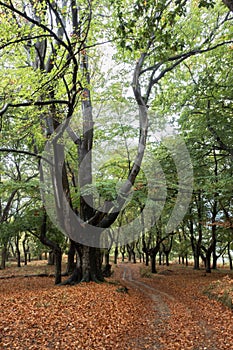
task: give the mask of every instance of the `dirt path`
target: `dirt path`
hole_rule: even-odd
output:
[[[122,270],[122,280],[132,287],[133,288],[140,290],[140,292],[146,295],[153,300],[155,307],[155,308],[158,313],[158,318],[156,321],[157,324],[163,323],[165,319],[169,317],[170,315],[170,311],[168,305],[164,301],[162,297],[163,296],[171,300],[174,300],[174,298],[166,293],[160,291],[149,285],[144,282],[134,279],[133,278],[132,267],[131,269],[129,265],[123,265],[123,264],[119,266]]]
[[[150,298],[153,302],[157,317],[154,321],[154,329],[153,331],[154,341],[150,339],[151,344],[149,349],[173,349],[186,350],[190,349],[195,350],[226,350],[233,349],[232,341],[233,331],[233,321],[232,312],[216,302],[210,300],[202,294],[201,287],[195,283],[195,274],[193,279],[186,276],[172,274],[171,276],[160,275],[150,279],[141,278],[138,266],[131,264],[119,264],[122,284],[127,286],[131,290],[136,290],[141,292],[146,298]],[[147,349],[143,339],[136,349]],[[198,278],[206,284],[206,280],[199,273]],[[231,316],[226,323],[227,314]]]

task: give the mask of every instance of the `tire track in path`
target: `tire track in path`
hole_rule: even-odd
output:
[[[133,279],[133,276],[131,268],[129,266],[121,264],[120,267],[122,271],[122,277],[121,277],[124,282],[125,283],[131,285],[131,287],[141,290],[139,291],[144,294],[153,300],[155,309],[158,313],[158,317],[156,321],[154,322],[157,324],[162,324],[166,318],[167,319],[171,314],[168,306],[165,301],[164,303],[163,297],[165,297],[171,300],[172,301],[174,301],[174,298],[166,293],[160,291],[144,283],[144,282]]]
[[[179,295],[174,295],[174,291],[171,290],[169,294],[156,288],[150,283],[145,283],[140,277],[134,278],[134,269],[129,265],[132,265],[123,263],[119,265],[122,284],[128,287],[138,291],[153,301],[154,310],[156,311],[157,316],[154,321],[155,334],[153,346],[149,348],[150,350],[154,349],[173,350],[184,350],[188,349],[197,350],[216,350],[225,349],[218,346],[215,338],[215,330],[210,325],[208,320],[204,317],[200,319],[199,313],[196,313],[193,305],[187,304],[187,300],[182,300]],[[141,346],[133,349],[147,349],[147,347],[143,347],[143,340]],[[190,299],[190,303],[194,301]]]

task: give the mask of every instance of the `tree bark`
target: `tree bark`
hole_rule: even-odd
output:
[[[211,273],[211,252],[208,251],[206,255],[206,260],[205,258],[206,264],[206,271],[207,273]]]
[[[80,281],[85,282],[94,281],[96,282],[103,281],[103,277],[101,268],[102,264],[102,254],[100,249],[94,247],[82,246],[82,253],[81,266],[82,280]]]
[[[117,264],[118,254],[118,246],[116,246],[114,252],[114,264]]]
[[[57,248],[54,253],[55,259],[55,284],[60,284],[61,282],[62,266],[62,252],[60,247],[57,247]]]
[[[228,252],[229,266],[231,271],[232,269],[233,271],[233,260],[231,254],[231,248],[230,250],[231,246],[231,242],[228,242],[227,248]]]
[[[7,251],[7,246],[5,243],[2,248],[1,255],[1,269],[5,269],[6,267]]]
[[[73,241],[71,240],[70,239],[68,254],[67,266],[66,271],[67,274],[70,275],[73,273],[76,267],[75,260],[75,253],[76,255],[75,245]]]
[[[150,254],[151,258],[151,272],[153,273],[157,273],[156,266],[156,255],[155,251],[152,251],[151,256]]]
[[[20,267],[21,267],[21,255],[19,247],[19,236],[17,233],[17,236],[15,238],[16,251],[17,259],[17,266]]]

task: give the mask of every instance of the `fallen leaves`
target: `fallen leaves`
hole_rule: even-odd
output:
[[[228,307],[233,310],[233,277],[232,279],[229,275],[225,275],[221,280],[217,280],[211,283],[205,290],[205,294],[209,296],[209,297],[221,302]]]
[[[0,331],[1,336],[0,349],[7,349],[87,349],[112,349],[119,348],[128,349],[127,344],[128,337],[134,336],[136,331],[142,334],[147,330],[147,320],[142,325],[140,314],[147,314],[148,309],[144,304],[144,298],[139,294],[116,293],[116,286],[105,284],[85,283],[71,287],[66,286],[60,287],[54,287],[52,279],[34,278],[24,280],[15,278],[14,280],[5,280],[0,289],[1,324]]]
[[[191,268],[171,267],[169,273],[160,267],[161,274],[154,275],[150,278],[141,278],[140,273],[140,264],[127,264],[131,272],[132,280],[124,280],[123,285],[114,284],[116,279],[121,280],[122,268],[116,268],[113,277],[108,280],[112,283],[99,284],[91,283],[84,283],[74,286],[54,286],[53,278],[14,278],[0,281],[0,349],[43,350],[48,349],[71,350],[75,349],[88,350],[109,350],[113,349],[130,350],[156,349],[173,350],[216,350],[229,350],[233,343],[233,312],[215,300],[211,300],[202,292],[205,287],[215,285],[213,289],[223,295],[226,288],[223,284],[232,289],[232,278],[216,272],[205,276],[202,271],[195,271]],[[116,291],[123,288],[123,292]]]

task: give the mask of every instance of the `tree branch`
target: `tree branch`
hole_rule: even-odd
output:
[[[22,42],[31,40],[35,39],[46,38],[51,37],[51,35],[35,35],[37,36],[32,36],[22,37],[19,39],[17,39],[13,41],[8,42],[0,46],[0,50],[6,48],[8,46],[16,44]]]
[[[54,104],[63,104],[68,105],[69,103],[69,101],[63,100],[49,100],[47,101],[37,101],[33,102],[33,101],[18,103],[15,104],[11,103],[6,103],[0,111],[0,116],[1,116],[7,111],[9,107],[15,108],[19,107],[36,106],[44,106]]]
[[[17,14],[31,23],[39,27],[45,31],[50,33],[52,37],[54,37],[57,42],[58,42],[69,51],[69,46],[62,40],[49,28],[47,26],[32,18],[27,15],[26,12],[23,12],[14,7],[12,4],[8,4],[4,2],[0,1],[0,5],[4,7]]]
[[[185,60],[192,56],[199,54],[205,53],[213,50],[224,45],[231,44],[233,43],[233,40],[228,40],[230,41],[223,42],[210,47],[204,49],[200,49],[192,50],[188,52],[168,58],[166,61],[160,63],[143,70],[139,75],[141,75],[146,72],[152,70],[153,70],[148,88],[146,94],[146,99],[144,100],[148,101],[152,88],[156,83],[165,76],[165,74],[171,71],[177,66]],[[168,62],[174,62],[172,61],[176,61],[175,63],[161,71],[161,72],[154,80],[153,77],[160,67],[164,64]]]
[[[32,152],[23,150],[19,150],[7,148],[0,148],[0,152],[15,153],[28,155],[38,158],[38,159],[43,160],[52,166],[54,166],[54,164],[52,163],[47,159],[42,156]]]

